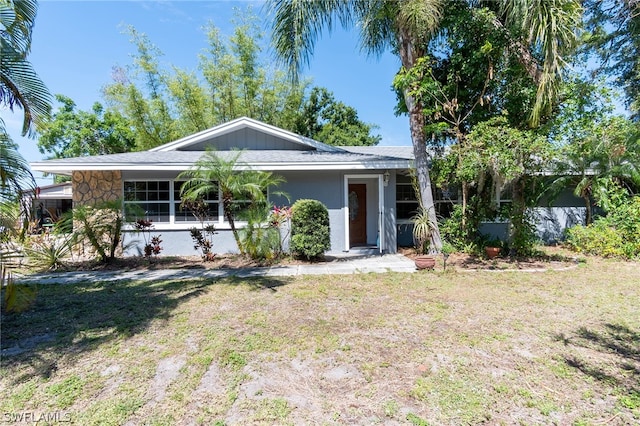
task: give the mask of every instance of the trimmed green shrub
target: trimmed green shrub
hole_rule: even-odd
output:
[[[290,244],[291,252],[296,256],[305,258],[309,260],[320,257],[326,251],[330,249],[330,230],[328,208],[318,200],[302,199],[295,202],[292,207],[291,228],[291,242]]]

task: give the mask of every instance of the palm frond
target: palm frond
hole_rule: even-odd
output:
[[[515,28],[525,35],[526,44],[539,52],[542,59],[542,64],[538,65],[537,82],[538,86],[535,103],[530,119],[533,126],[537,125],[542,117],[552,106],[557,96],[563,75],[563,71],[567,64],[566,57],[577,48],[582,26],[582,5],[576,0],[502,0],[501,5],[501,10],[505,18],[506,25]]]
[[[14,47],[25,55],[29,53],[31,45],[32,32],[37,14],[38,5],[36,0],[22,0],[20,1],[4,1],[0,2],[0,36],[1,40]]]
[[[268,12],[273,15],[273,32],[274,48],[278,57],[285,65],[293,78],[297,79],[298,73],[304,66],[308,65],[315,46],[316,39],[325,28],[331,32],[337,19],[345,27],[354,19],[353,8],[355,4],[367,2],[353,2],[337,0],[310,1],[302,0],[270,0],[266,5]]]
[[[0,103],[12,109],[16,106],[24,111],[24,116],[22,134],[31,136],[35,134],[36,127],[41,125],[49,115],[51,110],[52,97],[46,86],[37,74],[30,62],[25,59],[20,53],[9,47],[4,46],[0,58]]]

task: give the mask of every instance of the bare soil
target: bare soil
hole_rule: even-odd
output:
[[[217,254],[213,261],[203,261],[199,256],[159,256],[150,258],[136,257],[116,258],[113,262],[105,264],[94,261],[78,261],[66,263],[64,270],[72,271],[87,270],[115,270],[119,271],[169,269],[236,269],[277,265],[320,264],[333,262],[337,258],[330,256],[312,261],[307,261],[290,257],[286,257],[270,261],[257,261],[245,256],[234,254]],[[569,267],[583,260],[573,253],[560,247],[546,247],[537,256],[512,258],[508,256],[502,256],[492,259],[477,255],[461,253],[452,253],[446,260],[446,269],[463,271],[478,270],[530,270],[559,270]],[[416,258],[416,251],[411,248],[400,248],[399,253],[411,259]],[[437,269],[444,269],[444,259],[442,255],[437,255]]]
[[[36,305],[22,314],[2,314],[0,410],[8,421],[24,413],[60,413],[75,424],[90,425],[298,425],[406,425],[526,424],[531,425],[627,425],[640,423],[640,264],[590,258],[572,269],[534,274],[442,271],[410,274],[373,274],[171,280],[155,282],[96,282],[40,286]],[[497,267],[518,265],[535,266],[537,262],[459,258],[451,256],[452,265]],[[162,266],[185,264],[173,260]]]

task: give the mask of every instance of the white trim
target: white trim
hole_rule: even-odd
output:
[[[379,251],[382,255],[384,251],[384,247],[386,247],[385,240],[385,234],[384,230],[385,220],[384,197],[384,174],[378,176],[378,204],[379,214],[378,231]]]
[[[276,163],[249,163],[235,169],[239,170],[276,171],[287,171],[312,170],[316,171],[359,170],[404,169],[410,168],[410,161],[404,160],[396,161],[354,162],[323,163],[311,162]],[[194,165],[190,163],[177,164],[173,163],[155,163],[151,164],[129,163],[68,163],[48,164],[44,162],[34,162],[30,164],[32,170],[37,171],[58,174],[69,174],[73,171],[89,170],[96,171],[110,170],[131,171],[182,171],[187,170]]]
[[[195,227],[200,229],[200,222],[196,221],[194,222],[179,222],[175,223],[159,222],[153,222],[153,231],[178,231],[189,230]],[[231,230],[230,225],[226,222],[220,223],[216,221],[206,221],[204,225],[214,225],[217,232],[219,229],[220,231]],[[243,228],[247,225],[247,221],[236,221],[235,225],[237,229]],[[133,225],[127,223],[123,226],[123,230],[130,231],[137,231]]]
[[[177,182],[184,182],[184,179],[168,178],[135,178],[131,179],[122,179],[122,210],[126,204],[146,203],[169,204],[169,222],[153,222],[154,230],[187,230],[200,225],[199,221],[195,219],[191,221],[176,221],[176,213],[175,184]],[[169,200],[137,201],[131,201],[125,200],[125,193],[124,186],[126,182],[169,182]],[[213,224],[217,229],[224,230],[231,229],[224,214],[224,210],[221,193],[218,189],[218,201],[213,201],[218,203],[217,219],[206,221],[205,224]],[[234,221],[237,229],[243,228],[248,223],[245,221]],[[134,226],[129,226],[128,230],[135,230]],[[269,193],[267,193],[267,200],[269,200]],[[241,202],[246,200],[235,200]]]
[[[378,185],[378,210],[379,208],[378,221],[379,249],[381,253],[384,251],[384,201],[383,174],[345,174],[343,190],[344,194],[343,201],[344,218],[345,246],[344,251],[346,252],[350,251],[349,224],[348,188],[350,178],[351,179],[377,179]]]
[[[267,134],[304,146],[315,148],[321,151],[330,152],[341,152],[345,151],[337,147],[328,145],[283,129],[246,117],[242,117],[231,121],[180,139],[148,150],[154,152],[163,152],[179,150],[181,148],[192,145],[245,128],[249,128]]]

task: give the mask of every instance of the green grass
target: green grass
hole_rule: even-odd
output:
[[[352,424],[396,422],[419,425],[498,424],[598,424],[613,420],[622,424],[640,423],[640,285],[639,264],[590,259],[584,266],[568,271],[530,274],[506,272],[385,274],[208,280],[195,279],[154,282],[94,282],[39,286],[36,302],[29,311],[2,315],[2,363],[0,367],[0,413],[56,412],[67,412],[78,425],[141,424]]]

